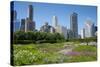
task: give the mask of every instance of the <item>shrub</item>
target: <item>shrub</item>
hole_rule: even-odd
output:
[[[33,40],[13,40],[13,43],[16,44],[26,44],[35,43],[35,41]]]
[[[22,44],[35,43],[53,43],[60,42],[64,41],[64,39],[63,35],[62,35],[58,33],[53,33],[39,32],[14,32],[13,39],[13,43],[16,44]]]

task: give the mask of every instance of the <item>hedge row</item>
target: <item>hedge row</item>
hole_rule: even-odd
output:
[[[52,43],[63,42],[65,40],[40,40],[36,41],[32,40],[13,40],[13,44],[24,44],[37,43]]]
[[[64,35],[62,35],[58,33],[53,33],[39,32],[24,32],[18,31],[20,32],[14,32],[13,37],[13,43],[16,44],[23,44],[36,43],[52,43],[61,42],[65,40],[63,36]]]

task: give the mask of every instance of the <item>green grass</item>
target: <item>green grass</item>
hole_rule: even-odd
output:
[[[96,52],[97,50],[95,46],[87,45],[81,45],[77,47],[73,50],[76,51],[87,51],[90,52],[88,51],[92,52]]]
[[[97,59],[97,48],[94,46],[85,45],[81,45],[79,46],[74,49],[73,50],[73,51],[78,52],[81,54],[77,56],[72,56],[72,60],[71,58],[70,62],[77,62],[90,61],[96,61]]]
[[[64,55],[60,53],[58,53],[59,51],[64,49],[64,45],[68,44],[69,46],[69,43],[56,43],[52,44],[48,43],[44,43],[40,44],[32,44],[18,45],[14,44],[13,46],[14,48],[14,65],[28,65],[32,64],[35,65],[40,64],[44,64],[59,63],[74,62],[90,61],[95,61],[97,58],[96,52],[97,48],[93,46],[85,46],[87,45],[81,46],[81,45],[77,47],[76,47],[72,50],[75,51],[82,53],[80,55],[76,56],[68,55]],[[86,53],[86,52],[90,52],[91,53]],[[73,47],[73,44],[72,45]]]

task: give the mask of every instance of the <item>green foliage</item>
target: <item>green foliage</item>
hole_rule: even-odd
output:
[[[85,45],[81,45],[77,47],[72,50],[80,53],[80,54],[76,56],[71,56],[71,60],[68,61],[71,62],[77,62],[90,61],[96,61],[97,59],[97,47],[93,46]]]
[[[68,42],[88,42],[86,43],[91,42],[97,42],[97,37],[88,37],[90,38],[78,39],[69,39],[65,40]]]
[[[14,36],[13,41],[13,43],[16,44],[23,44],[27,43],[25,44],[32,43],[50,43],[63,42],[64,40],[64,39],[63,35],[62,35],[58,33],[53,33],[39,32],[14,32],[13,38]]]
[[[41,44],[33,45],[35,44],[21,45],[13,45],[14,49],[14,65],[18,65],[16,66],[23,65],[38,64],[46,64],[50,63],[48,64],[53,63],[60,63],[64,61],[64,60],[68,58],[63,55],[57,53],[56,50],[59,50],[61,46],[60,44],[55,44],[55,46],[53,46],[54,44],[53,45],[48,43],[46,43],[42,46]]]
[[[72,51],[85,51],[88,52],[86,51],[91,52],[96,52],[97,50],[95,46],[87,45],[81,45],[77,47]]]
[[[14,54],[13,60],[14,58],[14,66],[27,65],[34,64],[32,65],[41,64],[46,64],[57,63],[72,62],[78,62],[89,61],[93,61],[97,59],[96,50],[97,48],[93,46],[89,46],[85,45],[81,46],[81,45],[76,47],[71,51],[75,51],[80,52],[82,53],[77,56],[75,56],[69,55],[71,56],[67,55],[64,55],[58,52],[62,50],[63,50],[65,45],[70,43],[71,42],[67,43],[66,42],[62,43],[52,43],[54,44],[49,43],[45,43],[33,44],[28,44],[24,45],[18,44],[20,45],[13,44],[14,52],[13,56]]]
[[[72,56],[70,61],[69,59],[68,62],[84,62],[84,61],[86,62],[89,61],[87,62],[92,61],[96,61],[97,59],[96,60],[96,55],[91,56],[87,56],[82,55],[78,56]]]
[[[35,43],[35,41],[33,40],[13,40],[13,43],[16,44],[26,44]]]

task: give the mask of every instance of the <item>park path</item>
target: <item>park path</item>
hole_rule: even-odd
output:
[[[60,53],[66,55],[70,52],[72,52],[72,50],[77,46],[73,45],[66,45],[68,44],[64,45],[64,48],[57,53]]]

